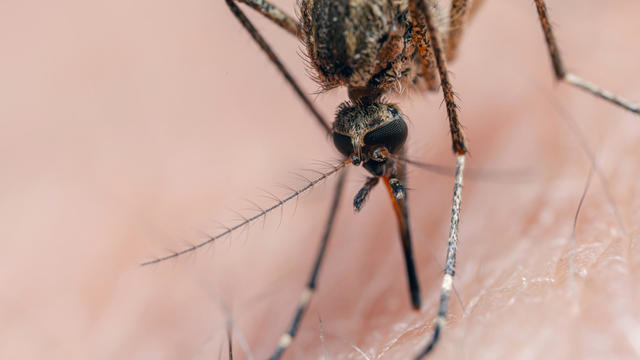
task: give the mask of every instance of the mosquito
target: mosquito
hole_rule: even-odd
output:
[[[372,189],[382,182],[386,188],[397,220],[404,259],[411,305],[415,310],[421,307],[420,288],[413,255],[406,186],[407,182],[406,165],[413,163],[405,157],[405,144],[408,134],[405,116],[397,105],[386,101],[383,96],[410,88],[422,91],[442,92],[449,124],[453,151],[456,158],[448,242],[439,306],[432,335],[414,358],[421,359],[433,350],[445,325],[451,291],[453,287],[466,155],[468,151],[447,63],[455,58],[466,25],[476,14],[483,1],[451,0],[449,12],[443,12],[438,0],[300,0],[298,21],[266,0],[225,0],[232,13],[281,73],[316,121],[332,139],[337,149],[345,159],[330,170],[308,180],[308,184],[283,198],[276,198],[273,205],[200,243],[169,255],[149,261],[143,265],[161,262],[196,250],[253,222],[295,198],[329,176],[339,174],[324,233],[307,283],[288,329],[281,337],[270,359],[280,359],[293,340],[317,286],[317,278],[321,268],[345,182],[344,167],[362,165],[370,175],[353,199],[353,206],[356,211],[362,209]],[[302,42],[317,83],[325,90],[343,86],[347,88],[349,99],[339,106],[334,121],[330,124],[320,113],[267,42],[236,3],[241,2],[257,11]],[[534,0],[556,79],[572,85],[639,115],[640,107],[565,70],[552,30],[544,0]],[[441,25],[438,21],[444,13],[448,19]]]

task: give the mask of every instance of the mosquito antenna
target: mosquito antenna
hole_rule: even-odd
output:
[[[236,217],[235,221],[241,223],[246,223],[247,225],[242,228],[240,234],[244,234],[244,238],[243,243],[245,245],[249,238],[249,233],[252,222],[250,222],[248,218],[238,211],[230,208],[227,210],[236,215]],[[210,234],[209,237],[211,237]]]
[[[279,184],[279,186],[295,194],[297,194],[296,195],[296,199],[293,213],[294,215],[297,213],[298,203],[299,196],[297,196],[298,195],[300,194],[298,190],[288,185],[284,184]]]
[[[298,172],[291,172],[291,174],[306,182],[312,187],[317,183],[317,181],[315,184],[314,181],[308,177]],[[325,178],[321,178],[318,182],[319,182]]]
[[[493,169],[477,169],[471,168],[469,169],[465,169],[465,178],[480,181],[495,183],[513,184],[529,182],[532,179],[533,175],[530,171],[525,170]],[[455,168],[448,166],[435,164],[413,160],[405,157],[392,154],[389,153],[390,157],[397,161],[404,162],[415,167],[435,174],[447,176],[455,176]]]
[[[531,179],[532,175],[529,171],[523,170],[511,170],[489,169],[466,169],[465,174],[466,176],[476,180],[498,183],[518,183],[527,182]],[[438,175],[451,176],[455,175],[456,169],[448,166],[433,164],[425,162],[413,160],[403,156],[392,154],[387,149],[383,149],[378,153],[384,158],[391,158],[397,161],[406,163],[414,166],[420,169],[428,171]]]
[[[307,169],[302,169],[302,171],[305,171],[317,174],[317,175],[321,175],[322,177],[323,173],[324,172],[311,168],[305,168]]]
[[[320,165],[322,165],[326,167],[331,168],[334,166],[333,163],[324,160],[318,159],[313,162],[316,163]]]
[[[322,173],[316,177],[312,178],[303,177],[309,182],[297,190],[294,190],[288,195],[277,202],[254,215],[249,217],[245,217],[241,222],[215,235],[209,237],[205,240],[201,242],[183,249],[179,251],[175,251],[168,255],[150,260],[141,263],[141,267],[162,262],[195,251],[200,248],[234,232],[239,229],[243,228],[284,205],[288,202],[299,197],[303,193],[309,190],[315,185],[320,182],[335,174],[342,169],[348,164],[352,162],[350,158],[334,166],[332,169]]]
[[[267,194],[266,197],[276,201],[280,206],[280,216],[278,226],[277,228],[279,228],[282,222],[282,221],[284,214],[283,209],[284,211],[283,203],[282,199],[281,199],[277,196],[271,192],[263,188],[257,188]]]
[[[221,222],[216,220],[212,220],[222,229],[220,230],[219,228],[218,232],[225,231],[231,233],[231,231],[230,227],[227,226]],[[208,233],[203,233],[203,234],[205,238],[209,238],[213,236],[212,235]],[[230,235],[229,238],[231,237]]]
[[[265,213],[265,209],[259,205],[255,202],[251,200],[247,199],[244,200],[255,207],[254,208],[253,210],[258,212],[259,213]],[[266,216],[264,216],[263,219],[263,229],[266,224]]]
[[[416,167],[433,173],[442,175],[449,176],[454,174],[455,169],[448,166],[434,164],[412,160],[405,157],[394,155],[389,153],[390,156],[395,160],[407,163]]]

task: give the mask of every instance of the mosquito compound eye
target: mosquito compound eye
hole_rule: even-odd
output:
[[[334,144],[339,151],[346,156],[350,156],[353,152],[353,148],[352,141],[351,137],[335,132],[333,132],[333,140]]]
[[[365,145],[370,146],[382,145],[382,146],[386,147],[389,152],[393,153],[401,148],[407,138],[408,130],[407,125],[401,117],[395,117],[394,119],[381,126],[370,131],[365,135],[363,140]]]

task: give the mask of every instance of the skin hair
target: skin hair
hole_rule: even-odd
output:
[[[339,156],[332,143],[229,12],[223,1],[194,3],[123,2],[14,5],[0,15],[3,50],[0,65],[1,152],[0,201],[1,237],[0,358],[226,359],[226,315],[233,319],[235,359],[245,359],[240,342],[247,341],[256,359],[268,357],[291,318],[314,258],[336,178],[329,180],[284,209],[232,237],[185,258],[143,268],[137,263],[182,247],[219,228],[215,220],[231,226],[237,216],[228,209],[251,215],[249,199],[262,206],[271,202],[258,187],[281,196],[289,191],[278,186],[305,183],[287,172],[305,168],[323,169],[314,160],[334,161]],[[637,247],[639,226],[640,119],[599,99],[555,82],[533,3],[488,1],[469,27],[451,69],[471,154],[466,168],[524,170],[532,176],[527,181],[483,182],[466,178],[455,286],[466,310],[453,297],[449,320],[434,358],[636,358],[638,354],[640,252]],[[453,179],[409,167],[409,205],[423,304],[420,313],[411,309],[396,225],[385,190],[378,184],[359,215],[351,210],[352,199],[367,177],[363,168],[350,168],[344,196],[314,298],[299,333],[283,358],[361,358],[349,344],[357,346],[371,358],[404,359],[416,353],[429,337],[437,307],[446,243]],[[620,0],[613,2],[548,2],[565,63],[568,69],[625,97],[639,101],[637,38],[640,5]],[[391,98],[409,118],[408,157],[449,166],[455,165],[441,93]],[[248,12],[309,94],[316,90],[299,55],[300,42]],[[573,220],[592,165],[568,120],[576,123],[597,159],[598,164],[577,221],[572,278],[568,269]],[[320,110],[329,118],[346,96],[344,89],[316,96]],[[290,14],[293,3],[277,1]]]

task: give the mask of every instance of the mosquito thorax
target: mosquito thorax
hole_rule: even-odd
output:
[[[392,154],[397,153],[402,147],[407,137],[408,129],[403,115],[396,105],[379,102],[356,103],[344,102],[339,107],[333,125],[333,140],[336,147],[342,154],[353,159],[355,164],[363,163],[363,167],[376,176],[384,176],[386,160],[377,155],[382,148]]]
[[[302,35],[310,62],[315,71],[319,82],[325,89],[340,86],[379,87],[387,90],[395,86],[409,73],[408,69],[413,48],[411,41],[411,22],[408,16],[408,2],[401,1],[394,3],[387,0],[300,0]]]

